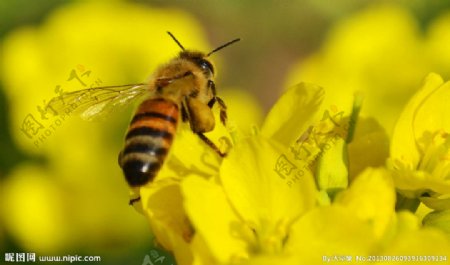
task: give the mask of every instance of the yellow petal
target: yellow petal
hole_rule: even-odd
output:
[[[142,207],[150,223],[153,232],[159,244],[163,246],[165,249],[173,251],[180,246],[174,245],[174,241],[180,241],[175,238],[177,237],[187,242],[192,238],[193,231],[182,205],[182,200],[180,186],[178,183],[172,182],[173,183],[168,183],[149,185],[141,188],[141,197]]]
[[[445,132],[450,133],[450,109],[448,102],[450,99],[450,82],[446,82],[433,90],[428,92],[423,101],[421,105],[417,107],[413,123],[414,132],[417,140],[419,138],[426,132],[444,131]],[[434,79],[439,80],[439,77],[435,74],[430,74],[426,79]]]
[[[323,100],[324,92],[322,88],[312,84],[300,83],[286,91],[271,109],[262,126],[261,133],[267,137],[277,141],[283,144],[287,147],[296,141],[307,128],[314,119],[317,112]]]
[[[375,235],[378,237],[382,236],[394,215],[395,199],[395,191],[390,172],[382,168],[378,169],[368,168],[354,180],[349,189],[339,194],[336,199],[336,202],[347,207],[353,212],[356,217],[369,222],[373,225]]]
[[[176,177],[180,179],[191,174],[208,177],[218,174],[221,158],[212,148],[204,143],[197,135],[193,133],[188,124],[180,124],[175,138],[170,151],[169,155],[157,177],[157,179],[171,178]],[[231,141],[224,127],[218,124],[212,132],[208,133],[208,138],[216,144],[220,148],[222,147],[220,138],[227,139],[225,143],[229,143],[229,146],[223,146],[223,151],[228,150],[231,146]]]
[[[420,220],[412,213],[408,211],[401,211],[396,214],[396,229],[398,234],[405,233],[409,233],[407,232],[418,230],[421,226]]]
[[[196,233],[204,239],[204,242],[212,256],[219,262],[224,263],[240,256],[246,256],[246,251],[247,245],[245,239],[242,237],[245,227],[241,226],[241,221],[237,216],[231,207],[221,187],[200,177],[194,176],[190,176],[183,181],[181,185],[184,198],[184,205],[187,213],[195,229]]]
[[[302,262],[296,264],[322,264],[322,260],[323,256],[343,255],[363,255],[371,252],[376,242],[371,226],[366,222],[354,217],[352,211],[341,206],[334,205],[334,206],[323,207],[312,210],[300,218],[293,226],[288,240],[286,244],[286,252],[296,256]]]
[[[211,252],[209,247],[205,241],[204,237],[198,233],[196,233],[190,245],[194,258],[192,265],[201,265],[214,264],[218,261],[217,260],[213,255]]]
[[[375,167],[384,166],[385,162],[389,155],[389,138],[383,127],[373,118],[365,117],[359,117],[354,137],[352,142],[348,144],[348,150],[350,163],[349,164],[349,177],[351,181],[367,167]]]
[[[436,192],[440,194],[446,194],[450,193],[450,183],[448,183],[439,179],[435,179],[428,173],[423,171],[403,170],[397,170],[393,172],[393,179],[396,187],[405,197],[412,198],[422,196],[423,193],[431,191]]]
[[[402,161],[408,168],[412,169],[416,168],[420,160],[420,154],[416,142],[417,138],[415,126],[420,126],[416,124],[417,115],[417,111],[442,84],[443,82],[442,78],[436,74],[432,73],[427,76],[421,89],[417,91],[415,95],[410,100],[404,109],[395,126],[391,142],[390,155],[392,159]]]
[[[297,182],[291,185],[277,173],[276,168],[278,161],[283,155],[279,147],[260,136],[258,136],[236,145],[230,153],[224,160],[220,172],[221,182],[232,206],[243,220],[251,225],[256,230],[261,229],[267,231],[275,231],[290,223],[315,204],[316,191],[314,181],[309,170],[303,169],[303,175],[299,176]],[[299,169],[295,168],[294,171]]]

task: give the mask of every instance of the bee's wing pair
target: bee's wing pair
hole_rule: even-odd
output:
[[[60,115],[63,114],[75,114],[86,120],[93,120],[100,119],[119,107],[128,105],[129,104],[138,98],[151,91],[149,84],[143,83],[138,84],[131,84],[115,86],[107,86],[90,88],[76,91],[68,92],[61,95],[50,100],[45,109],[52,109]]]

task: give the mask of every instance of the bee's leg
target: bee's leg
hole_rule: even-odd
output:
[[[141,200],[141,199],[140,195],[139,197],[132,199],[129,200],[129,205],[131,205],[131,206],[135,203]]]
[[[227,116],[227,108],[225,103],[220,97],[215,96],[208,102],[208,106],[211,108],[212,108],[216,101],[219,105],[220,111],[220,119],[222,123],[222,124],[226,126]]]
[[[208,103],[208,105],[211,109],[217,101],[218,105],[219,103],[220,113],[220,119],[223,125],[226,125],[227,117],[227,111],[226,113],[227,108],[225,103],[221,98],[217,97],[217,94],[215,84],[212,80],[208,80],[208,87],[211,89],[213,97]]]
[[[203,141],[215,151],[219,156],[224,157],[228,154],[224,153],[222,153],[216,145],[208,138],[202,133],[197,133],[197,134],[202,141]]]
[[[213,107],[217,100],[216,101],[216,96],[217,92],[216,91],[215,84],[212,80],[208,80],[208,88],[211,90],[213,98],[212,96],[211,100],[208,102],[208,106],[211,108]]]
[[[219,105],[220,111],[220,119],[222,123],[222,124],[226,126],[227,116],[227,107],[224,101],[219,97],[215,97]]]
[[[208,105],[211,109],[213,107],[216,101],[216,97],[213,97],[208,103]]]

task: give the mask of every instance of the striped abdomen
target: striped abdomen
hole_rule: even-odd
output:
[[[119,163],[130,186],[141,186],[152,180],[155,177],[162,165],[171,145],[176,129],[179,112],[178,105],[172,101],[160,98],[148,99],[142,102],[131,122],[125,140],[125,147],[119,155]]]

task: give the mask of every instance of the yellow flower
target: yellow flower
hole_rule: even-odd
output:
[[[331,198],[326,194],[317,191],[314,175],[320,176],[319,170],[326,170],[328,180],[333,181],[335,177],[344,177],[340,181],[348,177],[347,171],[335,175],[330,169],[337,165],[344,166],[345,141],[352,138],[346,134],[338,137],[329,150],[320,150],[333,134],[339,132],[340,124],[349,123],[345,118],[335,124],[333,119],[314,120],[320,112],[324,91],[315,85],[301,84],[288,90],[273,107],[261,129],[250,136],[233,136],[236,132],[231,131],[229,137],[224,130],[223,135],[234,141],[228,156],[222,160],[218,159],[209,169],[194,157],[190,161],[196,161],[193,166],[201,171],[187,169],[188,174],[180,176],[175,169],[169,173],[163,167],[162,176],[153,185],[141,188],[142,210],[149,220],[157,240],[162,246],[173,252],[179,265],[192,264],[249,264],[253,265],[274,264],[317,264],[338,255],[355,259],[356,255],[404,255],[417,252],[443,256],[450,247],[442,233],[433,229],[424,229],[420,227],[418,218],[412,214],[395,212],[396,193],[391,171],[384,168],[367,168],[354,177],[348,188],[346,183]],[[169,160],[176,159],[196,139],[180,138]],[[300,143],[307,143],[324,153],[319,157],[296,152],[294,147]],[[191,151],[192,156],[217,156],[206,147]],[[439,248],[430,249],[424,239],[435,240],[440,244]],[[332,108],[326,115],[335,118],[343,114]],[[405,252],[405,247],[408,243],[403,237],[412,242],[410,252]],[[442,219],[434,220],[429,225],[442,226]],[[369,123],[368,133],[377,132],[373,123]],[[333,185],[317,182],[325,190]],[[316,167],[311,167],[309,163],[317,163]],[[186,127],[186,136],[191,135]],[[196,141],[196,147],[203,146]],[[352,139],[360,137],[356,133]]]
[[[448,198],[450,191],[450,139],[449,134],[450,130],[449,109],[446,103],[450,97],[450,82],[444,83],[441,77],[435,74],[430,74],[426,79],[423,86],[411,99],[403,111],[396,125],[392,138],[389,164],[394,172],[394,179],[398,190],[405,196],[409,198],[418,198],[429,207],[436,209],[450,209],[450,204]]]
[[[185,206],[196,232],[194,236],[205,242],[206,248],[197,250],[200,257],[211,256],[218,263],[236,262],[247,259],[253,256],[282,253],[285,242],[289,236],[292,223],[315,204],[315,190],[313,178],[310,172],[306,172],[295,185],[289,186],[278,174],[273,168],[282,153],[276,143],[267,140],[260,136],[256,136],[237,144],[224,160],[220,170],[220,186],[214,179],[209,181],[196,177],[189,178],[182,182],[182,188],[185,199]]]
[[[423,86],[410,100],[403,111],[397,123],[393,134],[390,153],[389,166],[393,172],[396,187],[400,194],[397,207],[416,210],[420,201],[435,211],[430,213],[423,218],[424,225],[428,227],[436,227],[448,233],[448,212],[450,208],[450,139],[449,135],[450,129],[450,123],[448,117],[450,113],[447,102],[450,97],[450,82],[444,83],[441,77],[433,73],[428,75]]]
[[[320,255],[320,246],[324,247],[334,234],[312,229],[311,226],[321,222],[332,228],[328,231],[336,231],[334,235],[346,233],[351,229],[356,235],[343,245],[342,249],[350,250],[354,248],[362,250],[348,253],[370,253],[371,247],[384,232],[393,214],[395,195],[389,177],[380,178],[372,177],[373,181],[369,181],[363,175],[355,185],[358,192],[340,195],[331,210],[324,209],[308,213],[316,204],[317,194],[311,169],[292,152],[292,147],[312,123],[320,107],[323,96],[321,88],[311,85],[301,84],[285,93],[270,112],[259,134],[237,142],[227,157],[222,162],[218,178],[214,177],[207,179],[201,177],[191,176],[181,182],[184,207],[195,232],[191,244],[194,261],[204,264],[226,263],[233,264],[242,262],[252,264],[258,264],[280,259],[287,264],[296,264],[300,260],[309,262]],[[334,129],[326,118],[317,128],[323,132],[330,132]],[[318,248],[310,253],[310,242],[317,242]],[[365,199],[366,191],[358,187],[359,182],[372,194]],[[355,218],[354,213],[358,209],[359,215]],[[320,233],[322,238],[317,239],[316,233]],[[373,189],[379,185],[383,187],[379,190]],[[343,222],[329,222],[337,219]],[[364,224],[369,220],[373,225]],[[367,175],[383,175],[367,173]],[[321,141],[327,141],[325,136]],[[368,232],[374,236],[367,236]]]

